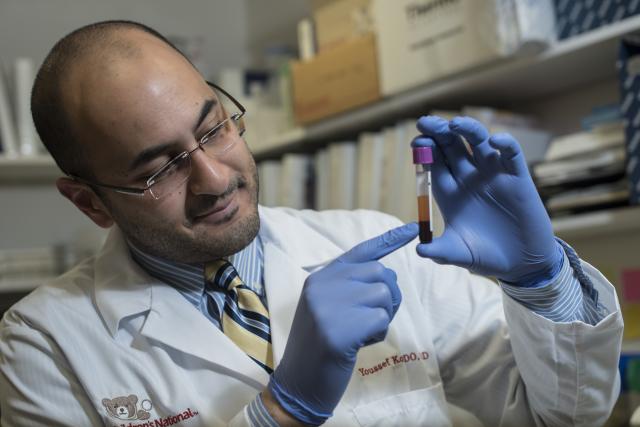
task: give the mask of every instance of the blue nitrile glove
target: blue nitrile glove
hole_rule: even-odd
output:
[[[382,341],[386,335],[387,329],[401,302],[401,296],[395,272],[385,267],[377,260],[405,245],[418,235],[418,224],[412,223],[391,230],[379,236],[361,243],[309,276],[305,282],[284,354],[269,383],[270,391],[284,409],[301,422],[312,425],[319,425],[332,415],[348,384],[355,365],[357,352],[363,346]]]
[[[424,135],[413,140],[413,145],[434,147],[434,162],[432,169],[433,192],[445,221],[445,231],[441,237],[434,239],[432,243],[417,245],[418,255],[430,258],[437,262],[461,266],[482,275],[494,276],[503,281],[522,286],[536,286],[549,280],[560,271],[563,260],[562,248],[554,239],[551,223],[529,173],[524,156],[518,143],[512,136],[503,133],[491,135],[481,123],[469,117],[457,117],[449,122],[436,116],[427,116],[419,119],[417,128]],[[467,150],[461,136],[470,144],[472,153]]]

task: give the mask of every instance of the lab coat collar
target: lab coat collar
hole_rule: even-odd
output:
[[[343,250],[319,232],[315,232],[313,225],[304,221],[296,214],[301,211],[284,208],[271,208],[259,206],[259,212],[261,220],[260,236],[264,245],[271,244],[276,247],[294,263],[309,271],[326,264],[343,253]]]
[[[111,230],[102,249],[98,254],[95,263],[95,302],[105,324],[112,336],[116,335],[121,320],[127,317],[147,311],[151,306],[151,284],[156,280],[149,275],[132,260],[124,237],[121,231],[115,225]]]

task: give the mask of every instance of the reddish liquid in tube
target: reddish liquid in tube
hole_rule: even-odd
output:
[[[419,238],[421,243],[430,243],[433,237],[431,228],[429,199],[427,195],[422,196],[418,196],[418,208]]]

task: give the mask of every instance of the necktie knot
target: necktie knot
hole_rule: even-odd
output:
[[[243,284],[237,272],[231,263],[223,259],[220,259],[206,264],[204,272],[206,285],[216,287],[226,291],[230,291]]]

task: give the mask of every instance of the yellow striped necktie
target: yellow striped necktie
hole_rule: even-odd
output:
[[[257,294],[242,281],[232,264],[221,258],[205,265],[205,289],[207,296],[207,305],[210,315],[220,318],[220,323],[223,333],[227,336],[249,356],[269,373],[273,373],[273,361],[270,330],[269,313]],[[222,315],[218,314],[217,306],[210,295],[211,286],[225,291],[225,301]]]

